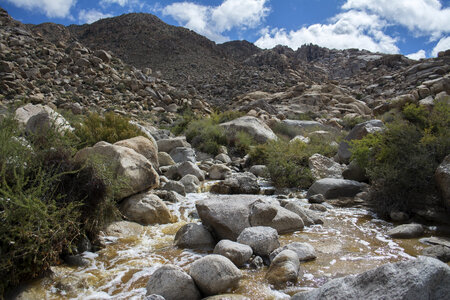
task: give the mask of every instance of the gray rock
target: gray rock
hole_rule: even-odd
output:
[[[248,262],[252,255],[253,251],[251,247],[247,245],[235,242],[228,240],[222,240],[214,247],[214,254],[216,254],[224,256],[231,260],[238,268]]]
[[[202,297],[191,276],[190,276],[179,267],[174,265],[164,265],[152,274],[146,286],[147,294],[148,295],[154,294],[163,296],[163,297],[168,300],[202,299]]]
[[[156,171],[159,168],[158,153],[157,145],[154,139],[149,139],[142,136],[132,138],[128,139],[117,142],[114,145],[125,147],[132,149],[143,156],[148,159]]]
[[[200,184],[200,183],[199,179],[196,176],[189,174],[180,179],[180,182],[184,185],[186,193],[194,193],[198,192]]]
[[[158,152],[158,156],[159,166],[170,166],[175,165],[175,163],[171,156],[168,153],[164,152]]]
[[[291,120],[287,119],[282,121],[282,123],[290,127],[296,128],[303,131],[314,129],[320,130],[321,129],[326,129],[326,126],[316,121],[302,120]]]
[[[404,224],[396,227],[388,231],[387,233],[390,237],[395,238],[414,238],[419,237],[424,234],[424,229],[422,225],[420,224]]]
[[[309,207],[310,210],[313,210],[322,212],[326,212],[328,210],[324,205],[320,204],[311,204]]]
[[[450,292],[450,267],[444,263],[429,257],[420,257],[414,260],[405,261],[394,263],[390,263],[357,275],[351,275],[329,281],[319,288],[307,292],[295,294],[291,299],[298,300],[356,299],[388,299],[411,300],[434,299],[448,299]]]
[[[107,236],[109,236],[121,238],[132,236],[137,236],[141,235],[144,231],[145,227],[139,224],[134,222],[124,221],[118,221],[110,224],[105,228],[104,233]]]
[[[161,199],[157,196],[151,193],[142,193],[130,197],[124,200],[121,204],[120,209],[123,215],[130,220],[138,223],[143,225],[160,224],[164,224],[173,222],[173,217],[168,208]]]
[[[300,264],[297,253],[291,250],[283,250],[274,258],[267,272],[266,277],[269,283],[277,287],[284,285],[288,282],[292,282],[293,283],[297,282],[300,266]]]
[[[362,182],[368,181],[368,178],[366,173],[365,170],[360,167],[356,161],[357,160],[352,160],[348,166],[347,164],[347,166],[342,173],[343,178],[345,179],[357,181]]]
[[[188,161],[194,163],[196,162],[196,156],[195,152],[192,148],[186,147],[177,147],[173,149],[172,149],[169,154],[174,161],[176,163],[180,163]]]
[[[366,185],[357,181],[341,179],[329,178],[325,178],[317,181],[310,187],[307,193],[307,199],[313,195],[317,194],[321,194],[327,199],[333,199],[341,197],[352,197],[361,192],[362,192]]]
[[[258,183],[257,177],[251,173],[247,172],[242,173],[234,173],[227,177],[225,180],[218,183],[211,188],[211,193],[224,194],[258,194],[260,190],[260,187]]]
[[[449,208],[450,208],[450,155],[447,155],[443,161],[438,167],[436,170],[435,175],[435,179],[439,189],[440,189],[445,205]]]
[[[353,140],[359,140],[368,134],[382,131],[385,127],[381,120],[370,120],[356,125],[339,145],[338,151],[338,155],[340,162],[347,163],[349,162],[351,155],[349,142]]]
[[[150,294],[152,295],[146,295],[144,299],[145,300],[166,300],[163,296],[154,294]]]
[[[67,265],[77,267],[85,267],[89,265],[89,260],[80,255],[66,255],[68,256],[64,256],[63,260]]]
[[[238,268],[227,258],[221,255],[212,254],[197,260],[191,264],[190,270],[190,274],[203,294],[208,296],[223,293],[232,288],[237,287],[242,276],[242,275]]]
[[[180,182],[172,180],[167,181],[162,188],[163,190],[172,191],[173,191],[183,196],[186,196],[185,186]]]
[[[208,229],[202,225],[197,224],[193,223],[189,223],[181,227],[176,233],[174,241],[175,245],[181,248],[200,249],[214,249],[215,241]]]
[[[294,202],[290,202],[285,205],[285,209],[292,211],[292,212],[297,214],[302,220],[305,226],[310,226],[316,224],[323,224],[323,220],[317,214],[310,210],[306,208],[301,206],[300,204]]]
[[[184,201],[185,198],[177,192],[164,190],[153,190],[150,192],[156,195],[164,201],[170,202],[172,203],[176,203]]]
[[[435,245],[425,249],[422,251],[422,255],[432,257],[440,260],[446,263],[450,262],[450,247],[448,247],[441,245]]]
[[[268,170],[267,166],[263,165],[253,165],[249,170],[249,172],[253,174],[258,177],[267,177],[269,173]]]
[[[239,131],[247,132],[256,142],[260,143],[264,143],[269,140],[275,140],[278,138],[273,131],[265,124],[260,120],[254,117],[249,116],[245,116],[240,118],[235,119],[229,122],[223,123],[219,125],[227,130],[227,134],[231,136],[235,136]]]
[[[225,153],[221,153],[217,155],[214,159],[222,162],[223,163],[227,164],[232,162],[231,158],[226,154]]]
[[[256,227],[251,227],[244,229],[238,237],[237,242],[250,246],[255,254],[264,257],[268,257],[270,253],[274,250],[279,247],[278,234],[276,230],[270,227],[258,226]]]
[[[331,159],[325,156],[316,153],[309,158],[308,163],[309,167],[314,178],[317,180],[324,178],[342,178],[343,166]]]
[[[252,260],[250,261],[250,265],[249,265],[251,269],[255,269],[256,270],[262,268],[264,265],[264,260],[259,256],[254,256]]]
[[[313,195],[308,198],[308,202],[311,203],[320,204],[326,201],[325,197],[321,194],[316,194],[314,195]]]
[[[289,244],[282,247],[275,249],[272,253],[271,252],[269,258],[271,262],[279,253],[280,253],[285,250],[289,250],[293,251],[297,254],[299,261],[308,261],[313,260],[318,256],[316,256],[314,247],[308,243],[294,242]]]
[[[202,300],[251,300],[251,299],[242,295],[234,294],[220,294],[222,295],[218,295],[205,298]]]
[[[203,171],[195,164],[191,162],[185,162],[178,165],[177,166],[176,170],[177,174],[181,177],[183,177],[190,174],[196,176],[200,181],[204,181],[205,180],[205,176]]]
[[[227,176],[231,174],[231,169],[225,165],[223,164],[214,164],[208,169],[209,177],[210,179],[215,180],[222,180],[226,178]]]
[[[169,153],[174,149],[178,147],[191,147],[191,145],[187,142],[185,137],[178,137],[174,138],[166,139],[161,139],[157,141],[158,148],[159,152],[164,152]]]

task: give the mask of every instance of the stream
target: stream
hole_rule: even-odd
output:
[[[146,293],[146,284],[152,273],[163,264],[175,264],[188,271],[190,263],[209,253],[178,248],[173,245],[174,236],[179,228],[189,222],[201,223],[199,219],[193,219],[190,213],[195,209],[195,201],[211,197],[223,197],[207,193],[188,194],[183,202],[167,204],[173,214],[178,217],[178,222],[171,224],[146,226],[142,234],[125,238],[105,237],[107,246],[96,253],[86,252],[82,255],[90,261],[87,267],[69,267],[64,265],[52,267],[53,274],[30,285],[21,295],[21,299],[143,299]],[[301,264],[302,274],[297,283],[280,290],[273,289],[264,279],[268,267],[257,270],[242,267],[243,277],[238,288],[230,292],[248,297],[252,299],[289,299],[290,295],[320,286],[330,279],[363,272],[386,263],[410,259],[420,253],[426,246],[417,239],[402,240],[389,238],[386,233],[394,224],[376,218],[371,212],[361,208],[338,208],[329,206],[328,211],[320,213],[325,224],[306,227],[301,231],[279,236],[281,246],[293,242],[309,242],[316,250],[317,259]],[[255,195],[254,198],[272,198],[275,196],[265,196]],[[305,206],[309,205],[306,200],[302,200]],[[240,197],[238,194],[231,197]]]

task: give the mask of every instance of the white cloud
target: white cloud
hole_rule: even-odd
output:
[[[70,16],[70,9],[76,4],[76,0],[6,0],[16,6],[22,8],[29,10],[40,10],[44,12],[48,18],[52,18],[56,17],[60,18],[64,18]]]
[[[258,26],[269,12],[269,8],[265,6],[267,0],[224,0],[221,5],[214,7],[201,5],[190,2],[182,2],[174,3],[165,7],[162,11],[164,15],[172,17],[183,26],[193,30],[219,43],[230,39],[222,34],[236,27],[241,30]]]
[[[107,5],[116,4],[121,5],[119,6],[123,7],[128,4],[129,0],[101,0],[100,3],[103,6]]]
[[[375,15],[370,15],[364,12],[351,10],[337,15],[330,20],[331,24],[316,24],[287,32],[285,29],[275,29],[263,31],[263,35],[254,43],[261,48],[271,48],[279,44],[286,45],[296,50],[300,45],[312,43],[325,47],[339,49],[354,48],[365,49],[376,52],[395,53],[399,52],[395,39],[387,35],[382,31],[387,24]]]
[[[371,0],[349,0],[341,7],[347,10],[352,9],[361,9],[376,14],[392,23],[405,26],[417,35],[431,35],[436,39],[444,33],[450,32],[450,8],[443,8],[439,0],[379,0],[375,1]]]
[[[100,19],[111,17],[114,15],[103,13],[94,9],[86,10],[83,9],[79,11],[78,18],[80,24],[84,24],[86,23],[90,24]]]
[[[409,59],[418,60],[424,58],[426,58],[426,54],[425,50],[419,50],[418,52],[406,55]]]
[[[437,44],[434,48],[432,52],[432,56],[436,57],[437,56],[439,52],[444,51],[450,49],[450,36],[444,38],[442,38]]]

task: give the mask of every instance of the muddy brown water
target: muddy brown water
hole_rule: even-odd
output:
[[[188,271],[190,263],[209,253],[174,247],[173,242],[175,234],[179,228],[188,222],[199,222],[199,220],[190,218],[189,213],[195,209],[195,201],[211,197],[222,197],[206,193],[188,194],[184,202],[167,205],[179,219],[178,223],[163,225],[147,226],[143,234],[119,239],[112,237],[107,237],[108,242],[105,248],[95,253],[86,252],[82,255],[91,262],[87,267],[79,267],[57,266],[52,268],[53,274],[34,283],[21,294],[22,299],[143,299],[146,292],[145,286],[152,273],[160,266],[166,264],[175,264]],[[417,239],[402,240],[389,238],[386,233],[394,225],[378,219],[369,211],[359,208],[330,208],[327,212],[321,213],[325,224],[307,227],[302,231],[280,236],[280,243],[284,245],[293,242],[307,242],[315,247],[317,259],[300,265],[302,273],[297,283],[280,290],[273,289],[265,280],[266,267],[259,270],[242,269],[244,276],[238,288],[230,292],[247,296],[251,299],[289,299],[289,295],[320,286],[330,279],[363,272],[386,263],[411,259],[418,255],[426,246]],[[255,196],[255,198],[270,198],[270,196]],[[308,205],[304,199],[304,206]]]

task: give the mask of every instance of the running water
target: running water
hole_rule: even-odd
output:
[[[196,200],[222,196],[206,193],[188,194],[183,202],[167,204],[172,212],[178,219],[177,223],[162,225],[147,226],[142,234],[125,238],[105,237],[107,243],[106,247],[96,253],[86,252],[82,255],[91,262],[85,267],[76,267],[60,266],[52,267],[53,274],[49,277],[38,280],[20,295],[22,299],[143,299],[146,293],[145,286],[152,273],[160,266],[166,264],[174,264],[188,270],[190,263],[209,253],[178,248],[173,245],[174,237],[178,229],[188,222],[201,222],[192,218]],[[394,225],[376,218],[372,213],[360,208],[338,208],[330,207],[327,212],[321,213],[325,224],[305,227],[303,231],[279,236],[281,245],[293,242],[307,242],[315,247],[317,259],[306,263],[301,264],[302,275],[297,283],[282,290],[274,290],[264,279],[268,267],[257,270],[242,268],[244,276],[238,288],[230,292],[249,297],[251,299],[289,299],[289,295],[316,287],[333,278],[359,273],[390,262],[410,259],[420,253],[425,246],[416,239],[398,240],[389,238],[386,233]],[[255,199],[272,197],[255,195]],[[304,199],[304,206],[308,204]]]

